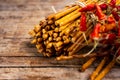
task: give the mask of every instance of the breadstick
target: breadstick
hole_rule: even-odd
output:
[[[80,9],[78,9],[74,11],[60,19],[56,21],[55,22],[56,25],[60,24],[60,22],[62,22],[71,17],[72,16],[73,16],[77,13],[78,13]]]
[[[36,25],[34,28],[34,30],[36,33],[40,31],[41,30],[41,26],[40,25]]]
[[[50,42],[46,45],[46,48],[51,48],[53,44],[54,43]]]
[[[93,57],[91,58],[84,64],[83,65],[81,68],[81,71],[85,71],[96,59],[96,57]]]
[[[44,33],[42,37],[45,41],[48,37],[48,34],[46,33],[45,34]]]
[[[31,44],[36,44],[37,43],[37,39],[33,39],[31,42]]]
[[[63,43],[64,42],[60,41],[56,43],[55,44],[55,45],[57,48],[63,45]]]
[[[39,49],[43,48],[42,47],[42,44],[36,44],[36,48]]]
[[[56,57],[56,60],[67,60],[68,58],[68,60],[73,58],[73,56],[66,56],[60,55],[62,56]]]
[[[48,16],[47,17],[48,20],[52,20],[54,18],[55,14],[54,12],[53,14],[51,14]]]
[[[116,0],[116,5],[120,5],[120,0]]]
[[[37,41],[39,43],[41,43],[43,39],[42,38],[38,38]]]
[[[61,37],[57,37],[56,40],[57,41],[61,41],[63,39]]]
[[[42,33],[41,32],[37,32],[39,33],[36,33],[35,37],[42,37]]]
[[[66,56],[63,56],[63,55],[56,58],[58,60],[67,60],[75,58],[85,58],[84,55],[85,54],[81,54],[79,55]],[[92,57],[96,57],[98,55],[95,53],[90,54],[89,56],[85,56],[91,58]]]
[[[81,36],[82,32],[80,31],[78,31],[78,32],[71,40],[73,43],[76,42],[77,39]]]
[[[41,53],[45,50],[42,48],[41,48],[37,50],[39,51],[37,52]]]
[[[30,30],[29,33],[32,37],[35,37],[36,34],[34,30]]]
[[[77,20],[71,23],[63,30],[62,31],[60,34],[61,37],[63,34],[69,35],[69,32],[72,30],[74,30],[74,26],[76,26],[75,23],[76,21],[77,23]]]
[[[69,49],[68,47],[69,55],[72,55],[77,51],[75,50],[79,51],[77,50],[78,48],[81,49],[79,47],[84,40],[83,36],[79,36],[81,37],[79,38],[78,39]],[[92,30],[91,31],[91,26],[86,32],[86,37],[89,35]],[[82,45],[82,47],[83,47],[83,46]]]
[[[77,12],[79,13],[77,13],[73,16],[72,16],[64,21],[62,23],[61,21],[59,25],[62,26],[72,21],[73,21],[79,17],[80,17],[81,13]]]
[[[91,80],[94,80],[95,78],[99,73],[103,67],[106,62],[108,58],[109,57],[104,57],[100,63],[97,67],[95,71],[93,72],[91,76],[90,75]]]
[[[72,23],[69,23],[63,26],[60,26],[59,31],[62,31],[63,30],[71,24]]]
[[[95,79],[96,80],[102,80],[102,79],[111,69],[114,65],[116,61],[115,60],[114,58],[101,72]]]
[[[53,20],[48,20],[47,24],[48,23],[49,24],[53,24]]]
[[[75,6],[73,7],[68,9],[64,11],[58,12],[54,17],[55,21],[56,20],[66,15],[67,14],[68,14],[79,8],[79,6]]]

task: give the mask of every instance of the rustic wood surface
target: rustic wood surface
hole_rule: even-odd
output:
[[[37,53],[37,51],[34,46],[30,44],[31,38],[28,34],[28,31],[33,28],[34,25],[39,23],[39,21],[47,15],[53,12],[51,8],[52,5],[55,6],[55,7],[57,11],[62,8],[68,3],[70,3],[74,1],[75,0],[0,0],[0,78],[1,80],[6,79],[10,80],[8,79],[32,80],[87,80],[89,76],[96,66],[96,64],[92,65],[91,68],[88,69],[84,72],[79,72],[78,70],[80,66],[83,62],[80,62],[83,60],[74,59],[76,60],[60,61],[56,61],[55,58],[46,58],[41,55]],[[115,66],[106,76],[103,80],[120,80],[120,66]]]

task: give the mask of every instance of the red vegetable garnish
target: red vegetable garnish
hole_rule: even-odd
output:
[[[116,34],[112,33],[105,33],[107,34],[102,33],[101,36],[101,41],[99,41],[105,44],[114,44],[114,42],[116,39]]]
[[[86,23],[86,17],[85,13],[82,13],[81,15],[80,22],[81,20],[80,25],[80,31],[86,31],[87,30]]]
[[[106,39],[111,42],[113,43],[116,38],[116,35],[113,33],[109,33],[108,35],[107,33]]]
[[[95,4],[90,4],[80,9],[80,12],[84,12],[94,10],[95,8]]]
[[[99,19],[102,20],[106,18],[106,16],[102,11],[102,10],[99,5],[96,4],[96,13]]]
[[[114,20],[113,16],[109,16],[107,19],[108,23],[115,23],[115,18]]]
[[[119,21],[120,18],[118,14],[114,9],[112,12],[112,14],[116,21]]]
[[[114,8],[116,4],[116,0],[111,0],[109,4],[110,4],[110,6]]]
[[[102,10],[106,10],[108,6],[108,5],[104,3],[99,5]]]
[[[97,23],[95,26],[93,31],[90,36],[91,38],[91,39],[95,40],[99,40],[100,36],[99,34],[101,25],[100,23]]]
[[[107,24],[103,25],[105,26],[105,32],[109,32],[109,31],[117,29],[116,28],[116,23],[109,23],[111,24]]]

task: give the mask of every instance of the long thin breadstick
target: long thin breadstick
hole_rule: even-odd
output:
[[[56,25],[59,24],[59,23],[64,21],[74,15],[79,12],[80,9],[78,9],[74,11],[67,15],[56,21],[55,22]]]
[[[82,48],[83,46],[80,47],[80,46],[84,40],[83,36],[82,36],[75,42],[77,43],[73,44],[74,45],[70,47],[69,50],[69,52],[70,50],[69,55],[72,55]],[[88,36],[92,30],[91,31],[91,26],[86,33],[86,37],[88,37]]]
[[[116,5],[120,5],[120,0],[116,0]]]
[[[71,24],[72,23],[69,23],[63,26],[60,26],[59,31],[62,31],[63,30]]]
[[[71,8],[64,11],[59,12],[54,16],[55,20],[56,20],[64,16],[65,16],[65,15],[70,13],[78,8],[79,8],[79,6],[75,6]]]
[[[36,33],[34,30],[30,30],[29,33],[32,37],[35,37]]]
[[[106,62],[108,58],[109,57],[104,57],[104,59],[102,59],[102,60],[96,69],[92,74],[90,77],[91,79],[92,80],[96,79],[95,78],[99,73],[103,67]]]
[[[65,60],[72,59],[74,57],[72,56],[66,56],[60,55],[62,56],[56,57],[56,60]]]
[[[95,80],[102,80],[102,79],[111,69],[114,65],[115,63],[115,59],[113,59],[102,71],[96,78]]]
[[[58,60],[67,60],[75,58],[85,58],[84,55],[85,54],[81,54],[79,55],[66,56],[63,56],[63,55],[56,58]],[[85,56],[91,58],[92,57],[96,57],[98,55],[95,53],[90,54],[89,56]]]
[[[72,22],[74,23],[71,23],[63,30],[62,31],[60,34],[60,36],[61,36],[67,32],[69,30],[71,30],[69,29],[75,26],[75,24],[73,24],[77,21]],[[68,33],[67,35],[69,35]]]
[[[82,41],[83,43],[84,39],[83,36],[78,36],[78,39],[77,40],[75,39],[76,42],[71,46],[69,47],[67,51],[71,51],[72,49],[76,47],[77,44],[80,45]],[[86,24],[89,26],[86,32],[84,32],[88,34],[85,36],[88,36],[92,29],[90,28],[93,27],[89,24]],[[81,32],[77,35],[81,35],[83,33]],[[81,39],[82,39],[82,40],[81,41]]]
[[[77,12],[79,13],[77,13],[73,16],[72,16],[64,21],[62,22],[60,22],[60,26],[62,26],[72,21],[73,21],[79,17],[80,17],[81,13]]]
[[[80,32],[77,32],[77,33],[71,40],[73,43],[76,42],[77,39],[81,36],[82,32],[78,31]]]
[[[71,54],[75,54],[76,53],[81,49],[86,46],[90,43],[91,43],[91,40],[89,38],[88,43],[87,45],[85,41],[84,43],[83,41],[83,46],[82,44],[78,46],[74,52]],[[84,41],[84,39],[82,40]],[[85,45],[84,46],[84,44],[85,44]]]
[[[96,59],[96,57],[93,57],[91,58],[84,64],[83,65],[81,68],[81,71],[85,71]]]

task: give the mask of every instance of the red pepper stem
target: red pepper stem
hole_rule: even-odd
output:
[[[93,47],[88,53],[84,54],[84,57],[88,56],[90,54],[95,50],[99,43],[97,40],[94,40],[94,46]]]

